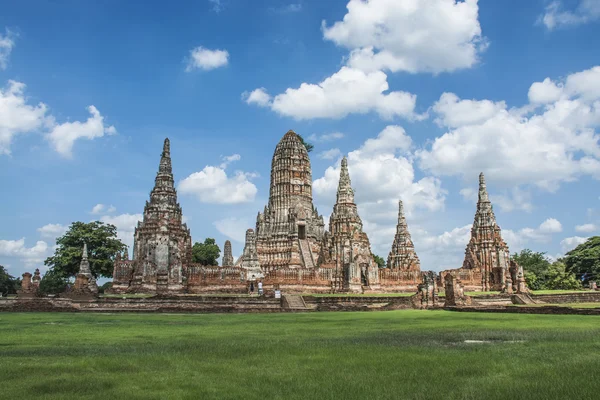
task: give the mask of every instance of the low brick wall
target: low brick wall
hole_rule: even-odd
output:
[[[554,304],[572,303],[595,302],[600,302],[600,290],[595,292],[589,292],[558,294],[537,294],[539,295],[532,294],[531,297],[536,301],[540,301],[545,303]]]
[[[411,296],[402,297],[394,296],[384,297],[368,296],[333,296],[329,297],[303,296],[305,303],[309,309],[317,311],[362,311],[383,310],[406,309],[410,309],[414,308],[411,300]]]

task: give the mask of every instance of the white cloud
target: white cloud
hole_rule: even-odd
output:
[[[267,92],[265,88],[258,88],[250,92],[246,92],[248,91],[243,92],[241,97],[243,101],[244,101],[248,104],[254,104],[261,107],[266,107],[270,105],[271,101],[271,96]]]
[[[437,175],[458,175],[469,180],[483,170],[490,180],[510,188],[524,184],[534,184],[547,190],[555,190],[561,182],[572,181],[583,175],[590,175],[600,179],[600,148],[595,130],[600,123],[600,66],[568,76],[564,83],[547,80],[538,84],[533,84],[529,94],[533,103],[519,109],[508,109],[504,102],[492,102],[488,100],[462,100],[452,93],[444,93],[431,109],[436,113],[438,123],[448,128],[448,132],[434,140],[429,149],[417,151],[420,167]]]
[[[105,205],[103,204],[96,204],[92,209],[90,213],[95,215],[103,212],[105,208]]]
[[[103,117],[95,106],[91,105],[87,109],[91,115],[86,122],[77,121],[54,125],[47,137],[56,151],[63,156],[68,158],[72,156],[72,151],[75,141],[80,138],[92,139],[106,135],[112,135],[117,133],[114,126],[105,126]]]
[[[0,69],[5,70],[8,65],[8,61],[13,48],[15,46],[14,35],[10,30],[7,30],[5,35],[0,34]]]
[[[47,107],[43,102],[36,105],[27,104],[27,100],[24,95],[25,84],[10,80],[4,89],[0,89],[0,154],[10,154],[10,146],[14,137],[17,135],[39,130],[43,128],[48,122],[47,111]]]
[[[131,248],[133,247],[133,238],[134,232],[138,222],[143,220],[143,214],[130,214],[126,213],[121,215],[111,216],[105,215],[100,218],[100,221],[107,224],[111,224],[117,227],[117,237],[124,243]]]
[[[280,7],[278,8],[269,8],[270,12],[282,14],[295,13],[302,11],[302,4],[298,3],[292,3]]]
[[[577,246],[586,242],[588,238],[584,237],[576,236],[572,237],[569,237],[564,239],[560,242],[561,248],[563,253],[567,253],[568,251],[572,250],[577,247]]]
[[[29,248],[25,246],[25,237],[18,240],[0,240],[0,256],[19,258],[26,266],[33,266],[42,263],[49,254],[48,253],[49,247],[47,243],[43,241],[37,241],[35,245]]]
[[[550,219],[547,219],[540,225],[539,230],[542,233],[558,233],[562,231],[562,224],[557,220],[553,218],[548,218]]]
[[[600,19],[600,2],[597,0],[581,0],[575,9],[569,10],[563,10],[563,5],[561,1],[552,1],[546,8],[544,14],[540,16],[538,22],[543,24],[549,30],[551,30],[564,27],[575,26],[587,23]]]
[[[329,160],[333,160],[337,159],[342,155],[341,151],[337,148],[333,148],[328,150],[320,152],[318,155],[319,158]]]
[[[586,233],[590,233],[595,231],[598,229],[596,225],[591,223],[586,223],[588,224],[578,225],[574,228],[577,232]]]
[[[375,112],[381,117],[388,120],[397,117],[402,117],[410,120],[426,118],[425,116],[415,114],[416,95],[401,91],[394,91],[388,92],[389,88],[386,74],[380,71],[366,73],[360,70],[347,67],[343,67],[338,71],[318,84],[302,83],[298,89],[289,88],[283,93],[276,96],[268,103],[264,102],[266,92],[262,88],[256,90],[246,97],[246,103],[256,93],[253,103],[263,106],[267,105],[278,114],[291,117],[297,120],[320,118],[328,118],[339,119],[351,114],[365,114],[371,112]]]
[[[395,223],[397,210],[397,201],[401,198],[404,202],[408,214],[416,208],[432,211],[444,209],[445,192],[441,187],[440,181],[434,178],[426,177],[416,180],[412,160],[408,151],[411,145],[411,140],[401,126],[388,126],[375,138],[368,139],[358,149],[348,153],[348,165],[357,204],[363,217],[367,217],[372,225],[380,222]],[[314,193],[318,196],[321,204],[334,204],[340,171],[340,166],[337,161],[336,164],[328,167],[322,177],[314,181],[313,186]]]
[[[472,67],[478,62],[480,54],[487,46],[487,41],[482,35],[478,17],[478,7],[477,0],[468,0],[459,2],[454,0],[350,0],[347,6],[348,12],[341,20],[328,27],[324,20],[322,26],[324,37],[338,45],[351,50],[348,62],[348,66],[366,71],[382,70],[437,73]]]
[[[492,117],[502,110],[506,109],[506,104],[502,102],[495,103],[491,101],[487,100],[478,101],[474,100],[462,100],[452,93],[443,93],[438,101],[434,104],[433,109],[438,116],[435,120],[438,125],[454,128],[467,125],[474,125],[479,124]]]
[[[184,194],[194,194],[202,203],[234,204],[248,202],[254,200],[257,192],[257,187],[249,180],[256,177],[256,174],[236,171],[233,176],[228,176],[224,168],[212,166],[207,166],[201,171],[193,173],[181,181],[178,186],[178,190]]]
[[[224,6],[221,2],[221,0],[209,0],[209,1],[212,5],[212,11],[214,11],[215,13],[219,13],[224,10]]]
[[[225,66],[228,64],[229,58],[229,53],[225,50],[212,50],[199,46],[190,51],[190,54],[186,68],[186,72],[189,72],[195,69],[210,70]]]
[[[110,205],[107,210],[108,213],[111,213],[116,212],[116,207],[112,205]]]
[[[250,228],[254,229],[254,224],[249,220],[241,218],[230,217],[216,221],[213,224],[220,233],[227,237],[240,243],[245,243],[245,236],[246,230]]]
[[[223,162],[220,164],[220,168],[225,169],[231,163],[235,161],[239,161],[241,158],[242,157],[238,154],[232,154],[234,155],[227,156],[223,156],[222,158]]]
[[[335,132],[331,133],[318,135],[316,134],[311,134],[308,138],[308,140],[315,142],[326,142],[338,140],[344,138],[344,134],[340,132]]]
[[[67,231],[68,227],[61,224],[48,224],[36,230],[41,234],[41,237],[51,239],[53,240],[62,235]]]

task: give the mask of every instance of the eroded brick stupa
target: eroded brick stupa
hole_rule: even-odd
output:
[[[354,198],[354,191],[351,185],[346,156],[341,161],[340,177],[336,197],[336,202],[329,220],[329,231],[325,233],[319,264],[323,267],[335,268],[337,278],[334,282],[335,291],[342,291],[361,292],[367,290],[377,290],[379,285],[379,278],[378,267],[374,260],[367,234],[363,230],[363,225]]]
[[[409,232],[407,222],[404,213],[404,209],[402,200],[399,201],[398,220],[395,235],[391,250],[387,259],[387,267],[394,270],[411,271],[420,271],[420,262],[415,250],[411,236]]]
[[[306,149],[300,138],[295,132],[290,130],[283,137],[277,145],[272,159],[269,200],[262,213],[258,213],[256,224],[256,248],[262,269],[266,272],[283,268],[315,268],[324,231],[324,221],[313,204],[312,195],[312,174],[310,160]]]
[[[502,237],[500,228],[497,222],[487,190],[484,174],[479,174],[479,186],[477,207],[471,231],[471,238],[466,247],[464,260],[462,268],[455,270],[450,270],[453,274],[457,275],[466,287],[470,290],[480,290],[484,291],[497,290],[508,292],[516,291],[520,280],[522,280],[522,270],[515,262],[511,260],[508,246]],[[440,274],[444,276],[449,271],[444,271]]]
[[[192,245],[190,232],[185,223],[182,223],[182,210],[177,200],[172,170],[169,138],[164,143],[154,187],[150,194],[150,201],[145,204],[143,216],[143,221],[139,222],[134,233],[134,247],[133,260],[119,260],[115,265],[113,289],[146,292],[181,292],[185,289],[184,274],[184,268],[191,264],[192,256]]]

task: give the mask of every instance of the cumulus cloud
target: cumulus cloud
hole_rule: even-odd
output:
[[[90,213],[95,215],[103,212],[105,208],[105,205],[103,204],[96,204],[92,209]]]
[[[322,159],[330,160],[334,160],[339,158],[340,157],[342,153],[341,152],[338,148],[333,148],[328,150],[320,152],[317,156]]]
[[[222,0],[209,0],[209,1],[212,5],[212,11],[218,14],[219,13],[224,10],[224,6],[221,1]]]
[[[17,135],[40,130],[50,122],[46,114],[48,110],[47,106],[43,102],[36,105],[29,105],[25,96],[24,97],[25,84],[11,80],[9,80],[7,85],[4,89],[0,89],[0,154],[10,154],[10,148],[13,138]]]
[[[338,71],[318,84],[302,83],[299,88],[289,88],[284,92],[271,99],[263,88],[257,89],[243,97],[247,103],[262,106],[268,106],[274,111],[281,115],[291,117],[297,120],[324,118],[340,119],[350,114],[365,114],[371,112],[375,112],[381,117],[387,120],[400,117],[412,120],[425,118],[425,116],[415,114],[416,96],[410,93],[401,91],[388,91],[389,87],[386,74],[380,71],[364,72],[355,68],[343,67]]]
[[[564,6],[562,1],[553,1],[545,8],[545,12],[539,17],[538,22],[544,25],[549,30],[553,30],[559,28],[571,27],[595,21],[600,19],[600,3],[596,0],[581,0],[574,9],[564,10]]]
[[[124,243],[129,247],[132,248],[133,244],[133,238],[134,232],[138,222],[143,220],[143,214],[130,214],[126,213],[121,215],[111,216],[105,215],[100,218],[100,221],[109,224],[116,226],[117,230],[117,237]]]
[[[273,13],[283,14],[296,13],[302,11],[302,4],[298,3],[292,3],[276,8],[272,7],[268,10]]]
[[[14,40],[15,36],[10,30],[6,30],[6,34],[0,34],[0,69],[5,70],[8,65],[8,61],[13,48],[16,45]]]
[[[246,92],[248,91],[243,92],[241,96],[242,100],[248,104],[252,104],[256,105],[260,107],[266,107],[270,105],[271,101],[271,96],[267,92],[265,88],[258,88],[250,92]]]
[[[437,175],[456,175],[471,179],[483,170],[491,181],[511,187],[523,184],[533,184],[548,190],[556,190],[561,182],[573,181],[582,175],[590,175],[600,179],[600,148],[595,130],[600,124],[600,67],[594,68],[570,75],[562,82],[556,82],[548,79],[532,85],[529,92],[530,104],[518,109],[509,109],[503,101],[461,99],[453,93],[444,93],[432,108],[438,123],[448,129],[445,134],[435,139],[430,147],[417,152],[420,167]]]
[[[68,227],[61,224],[49,224],[37,229],[37,230],[43,238],[47,238],[53,240],[67,232]]]
[[[586,233],[590,233],[595,231],[599,228],[594,224],[590,223],[586,223],[588,224],[578,225],[574,228],[577,232]]]
[[[563,253],[566,253],[572,250],[577,247],[577,246],[586,242],[588,238],[587,237],[573,236],[574,237],[569,237],[564,239],[560,242],[561,248]]]
[[[408,215],[416,209],[435,211],[444,209],[445,193],[439,180],[431,177],[416,178],[410,154],[411,140],[401,126],[388,126],[375,137],[367,140],[357,149],[348,153],[348,166],[357,204],[365,225],[365,229],[371,236],[390,228],[392,235],[397,213],[397,201],[403,199]],[[340,169],[339,161],[327,168],[323,176],[314,181],[313,190],[321,204],[334,204],[339,179]]]
[[[220,164],[220,168],[225,169],[231,163],[235,161],[239,161],[241,158],[242,157],[238,154],[232,154],[234,155],[227,156],[223,156],[222,159],[223,162]]]
[[[225,169],[232,160],[224,162],[220,167],[212,166],[207,166],[201,171],[193,173],[181,181],[178,186],[178,190],[183,194],[191,194],[196,196],[198,200],[204,203],[232,204],[248,202],[254,200],[257,192],[257,188],[250,180],[257,177],[257,174],[240,171],[235,171],[233,175],[228,175]],[[241,158],[238,154],[234,154],[232,159],[237,160]]]
[[[186,68],[186,72],[190,72],[195,69],[210,70],[225,66],[228,64],[229,58],[229,53],[225,50],[212,50],[199,46],[191,50]]]
[[[350,0],[347,5],[348,10],[342,21],[337,21],[330,26],[323,20],[322,27],[324,38],[352,51],[347,62],[350,67],[368,71],[385,70],[395,71],[441,73],[471,67],[477,63],[488,42],[482,34],[478,18],[478,0],[457,1],[453,0],[409,0],[405,1],[389,0]]]
[[[337,140],[344,138],[345,135],[341,132],[332,132],[334,133],[322,134],[321,135],[315,134],[311,134],[308,138],[308,140],[315,142],[327,142]]]
[[[117,132],[114,126],[108,126],[104,124],[104,118],[95,106],[91,105],[87,109],[91,116],[84,122],[77,121],[54,125],[50,132],[46,136],[56,151],[63,156],[68,158],[72,157],[72,150],[76,140],[82,138],[92,139],[108,135],[115,135]]]
[[[240,243],[245,243],[245,233],[247,229],[254,228],[254,225],[251,220],[243,218],[230,217],[216,221],[213,224],[220,233],[227,237]]]
[[[25,242],[25,237],[18,240],[0,240],[0,256],[11,257],[17,258],[27,266],[33,266],[42,263],[47,256],[49,256],[48,252],[49,248],[48,244],[44,241],[37,241],[33,247],[26,247]]]

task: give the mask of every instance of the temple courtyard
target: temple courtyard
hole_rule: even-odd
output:
[[[540,399],[597,399],[600,388],[600,316],[471,313],[444,311],[404,310],[383,312],[241,314],[25,313],[0,313],[0,398],[13,399],[45,398],[114,399],[218,398],[223,399],[326,399],[330,398],[361,399],[373,398],[386,399],[496,399],[517,398]]]

